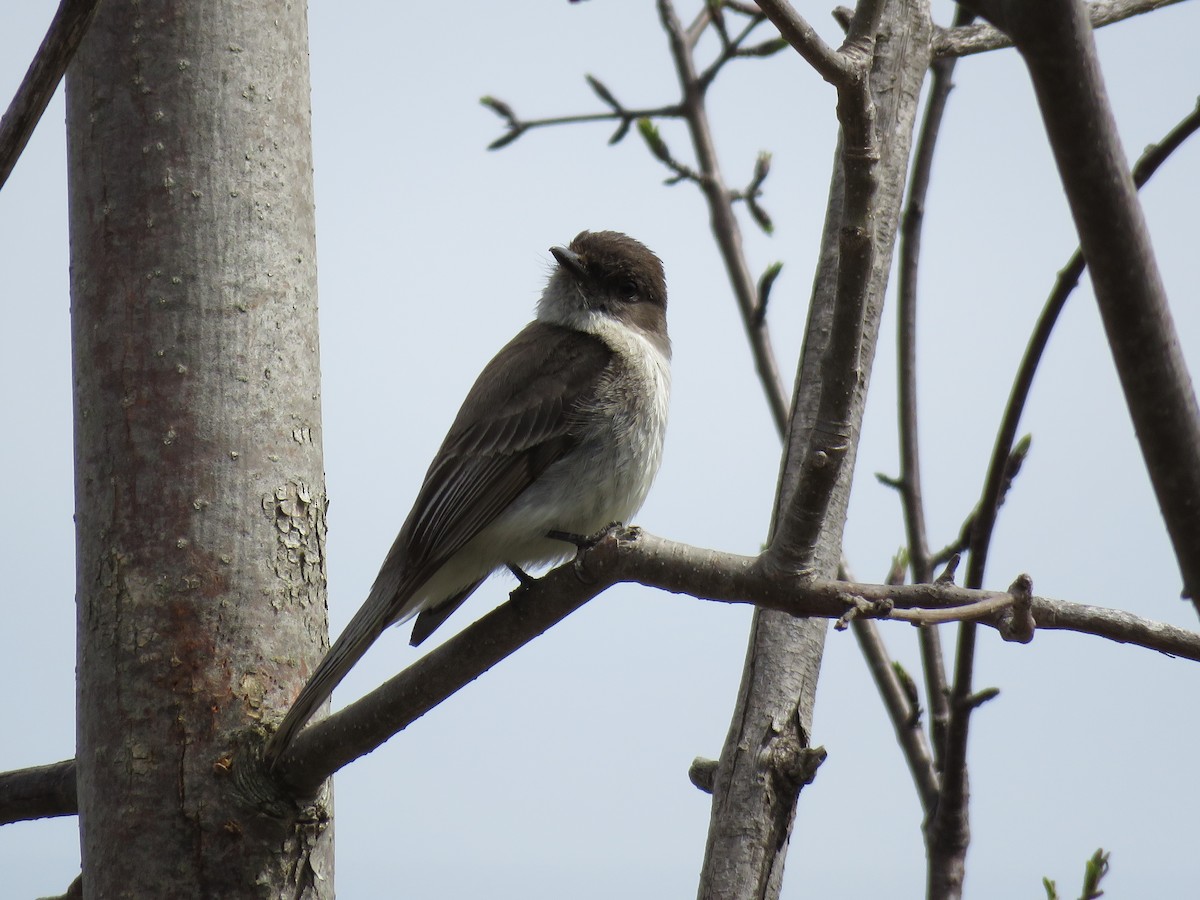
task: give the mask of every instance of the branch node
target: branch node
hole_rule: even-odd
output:
[[[1009,588],[1008,592],[1012,599],[1012,605],[1000,614],[997,629],[1004,640],[1013,642],[1028,643],[1033,640],[1036,624],[1032,612],[1032,578],[1027,574],[1022,574],[1017,577]]]
[[[875,477],[877,481],[884,486],[899,492],[903,491],[905,487],[904,481],[901,478],[888,475],[882,472],[876,472]]]
[[[757,302],[754,310],[753,321],[755,326],[761,328],[765,321],[770,292],[783,266],[782,262],[776,261],[767,268],[759,279],[757,291]]]
[[[946,566],[942,573],[936,579],[934,584],[950,585],[954,584],[956,570],[961,560],[961,554],[955,551],[946,562]]]
[[[883,598],[876,600],[870,600],[859,595],[845,593],[839,595],[839,600],[847,606],[847,610],[837,621],[834,626],[836,630],[843,631],[849,626],[850,622],[857,618],[887,618],[891,615],[894,608],[894,602],[889,598]]]
[[[764,755],[763,763],[773,779],[796,793],[814,780],[818,769],[827,757],[827,751],[822,747],[809,748],[804,746],[795,735],[777,735],[770,742]]]
[[[971,694],[962,699],[958,705],[961,710],[967,711],[971,711],[976,709],[999,696],[1000,692],[999,688],[987,688]]]
[[[688,768],[688,776],[691,783],[702,792],[709,794],[713,793],[716,772],[719,761],[701,757],[696,757]]]

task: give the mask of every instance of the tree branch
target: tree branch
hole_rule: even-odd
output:
[[[777,566],[795,571],[811,567],[835,487],[848,457],[852,457],[853,407],[870,364],[863,359],[864,319],[871,290],[883,288],[873,277],[876,260],[876,224],[879,212],[875,204],[881,151],[876,126],[876,112],[869,79],[884,4],[876,1],[859,3],[835,67],[822,63],[818,70],[835,84],[838,92],[838,116],[841,127],[840,159],[843,181],[838,245],[836,287],[828,345],[821,356],[820,396],[811,446],[806,449],[795,490],[779,518],[768,552]],[[786,23],[789,30],[783,34],[805,58],[824,59],[824,46],[785,0],[771,0],[760,5],[768,16]],[[891,238],[889,234],[884,255],[890,255]]]
[[[950,584],[886,585],[780,576],[763,568],[759,558],[696,548],[652,535],[635,527],[613,530],[575,560],[514,591],[513,599],[493,610],[365,697],[301,732],[275,771],[288,790],[311,795],[331,773],[376,747],[614,583],[630,582],[715,602],[751,604],[795,617],[841,618],[849,608],[862,607],[861,618],[895,618],[895,612],[914,609],[958,610],[961,615],[979,615],[981,602],[1001,608],[1022,599],[1022,593],[972,590]],[[1029,608],[1038,630],[1067,630],[1143,647],[1173,656],[1200,662],[1200,633],[1148,620],[1123,611],[1031,596]],[[0,823],[75,813],[73,760],[0,774]],[[993,612],[982,623],[1002,631],[1007,618]],[[231,767],[245,766],[246,759],[233,759]]]
[[[1014,446],[1019,423],[1038,366],[1053,328],[1069,296],[1084,270],[1083,252],[1077,251],[1061,271],[1037,323],[1018,370],[995,443],[980,501],[970,520],[970,560],[967,579],[968,588],[982,585],[991,538],[1001,503],[1024,451]],[[975,632],[974,626],[966,623],[961,630],[957,660],[953,709],[943,757],[943,786],[950,785],[927,837],[932,843],[930,850],[931,884],[939,885],[935,896],[952,896],[961,879],[962,859],[968,839],[966,813],[966,746],[969,716],[975,707],[970,702]],[[1148,148],[1132,171],[1137,188],[1145,184],[1166,158],[1200,127],[1200,104],[1159,143]]]
[[[939,788],[939,781],[933,758],[920,723],[919,709],[904,688],[887,651],[877,625],[869,619],[858,619],[853,624],[853,631],[889,716],[921,801],[923,811],[928,818],[936,807]]]
[[[847,243],[861,243],[862,234],[846,233],[860,223],[847,215],[851,191],[848,159],[861,144],[861,134],[843,134],[836,158],[820,251],[771,526],[768,567],[834,576],[840,557],[840,543],[866,386],[873,357],[908,154],[915,100],[927,65],[928,7],[919,3],[891,4],[885,40],[874,46],[874,26],[862,37],[863,22],[875,22],[874,16],[859,17],[844,48],[879,93],[883,159],[878,168],[886,185],[875,210],[868,242],[877,241],[865,305],[859,306],[854,356],[837,360],[847,322],[856,312],[843,304],[848,277],[852,280],[854,264],[843,250]],[[819,621],[800,621],[767,609],[756,612],[739,695],[719,762],[700,897],[774,897],[779,891],[792,819],[798,799],[798,783],[776,778],[759,750],[780,741],[805,743],[811,731],[815,694],[826,627]],[[796,527],[789,523],[801,492],[809,490],[813,509],[824,508]],[[832,462],[823,475],[830,483],[814,486],[807,481],[817,459]],[[844,401],[850,411],[840,431],[826,415]],[[832,402],[829,395],[849,383],[852,396]],[[859,12],[878,10],[877,3],[864,3]],[[840,364],[852,373],[832,373]],[[827,450],[832,447],[838,459],[830,459]],[[855,94],[854,87],[838,93]]]
[[[844,81],[851,71],[852,63],[824,42],[808,22],[785,0],[761,0],[758,4],[761,10],[779,30],[783,38],[827,81],[834,85]]]
[[[1011,38],[996,27],[985,23],[938,30],[935,35],[933,49],[935,59],[958,57],[1007,48],[1013,46]],[[1098,0],[1086,6],[1092,28],[1098,28],[1177,3],[1182,0]]]
[[[24,78],[0,123],[0,189],[4,185],[52,97],[91,22],[100,0],[61,0],[45,36]]]
[[[956,59],[948,58],[933,62],[930,91],[915,151],[907,205],[902,218],[899,247],[900,253],[898,296],[898,388],[900,455],[900,487],[913,582],[932,581],[933,565],[930,557],[922,497],[918,431],[916,376],[917,277],[919,265],[921,231],[935,148],[949,95],[953,86],[952,77]],[[928,627],[920,630],[919,642],[927,695],[931,711],[931,740],[936,758],[940,764],[949,717],[949,697],[940,634],[936,628]],[[975,16],[960,7],[956,12],[955,24],[966,26]],[[934,805],[927,805],[926,814],[932,814]]]
[[[1036,324],[1014,379],[993,450],[979,503],[971,518],[970,534],[971,566],[976,575],[969,576],[968,583],[973,579],[982,584],[991,539],[1000,506],[1012,476],[1011,470],[1017,432],[1037,370],[1054,327],[1070,295],[1078,284],[1085,268],[1083,253],[1078,248],[1060,271]],[[1200,129],[1200,99],[1197,105],[1158,142],[1147,147],[1131,171],[1136,189],[1143,187],[1175,150]]]
[[[0,773],[0,825],[36,819],[72,815],[77,813],[76,770],[74,759],[46,765]]]
[[[1140,446],[1183,578],[1183,593],[1200,610],[1200,441],[1200,410],[1179,342],[1136,190],[1116,130],[1086,13],[1078,0],[1056,0],[1033,4],[997,0],[979,4],[983,12],[1011,35],[1028,68],[1089,270],[1107,338]]]
[[[577,559],[514,591],[510,601],[493,610],[368,695],[301,732],[275,768],[280,780],[300,797],[313,794],[331,773],[375,748],[594,597],[618,582],[630,582],[715,602],[751,604],[794,617],[840,618],[853,608],[860,618],[897,618],[906,610],[924,609],[957,611],[957,618],[982,616],[981,623],[1001,631],[1008,620],[1000,611],[1022,597],[1020,590],[1006,592],[971,590],[950,584],[881,585],[808,578],[800,574],[784,577],[763,567],[761,558],[696,548],[652,535],[637,528],[615,530],[579,554]],[[1200,634],[1113,610],[1031,596],[1030,607],[1037,629],[1069,630],[1141,646],[1200,662]]]
[[[745,257],[740,227],[733,209],[733,194],[725,185],[711,131],[705,99],[706,84],[697,71],[686,31],[669,0],[659,0],[658,9],[682,93],[680,104],[695,154],[700,177],[697,181],[706,200],[712,228],[738,307],[772,417],[779,433],[783,434],[787,422],[788,398],[775,357],[768,327],[759,312],[758,293]]]
[[[781,436],[785,431],[788,409],[788,395],[777,364],[765,316],[765,309],[745,257],[740,229],[732,205],[742,199],[757,222],[769,232],[771,222],[756,202],[768,158],[761,156],[748,190],[739,192],[728,190],[718,161],[707,114],[705,93],[720,69],[733,58],[770,55],[780,48],[775,40],[748,49],[743,42],[763,19],[757,9],[741,4],[724,4],[750,20],[738,34],[731,37],[718,25],[723,50],[703,73],[698,73],[693,53],[703,30],[724,20],[714,17],[714,7],[706,6],[686,29],[679,20],[672,5],[665,0],[658,5],[661,18],[683,96],[677,104],[642,110],[627,109],[595,76],[586,76],[590,87],[612,112],[522,121],[508,104],[491,96],[482,98],[481,102],[506,121],[507,132],[488,147],[495,150],[508,145],[529,130],[547,126],[609,120],[620,121],[609,143],[622,141],[635,121],[652,154],[674,173],[667,184],[688,180],[699,186],[709,208],[713,234],[726,269],[772,418]],[[697,161],[695,170],[674,158],[652,122],[663,118],[682,118],[686,123]]]

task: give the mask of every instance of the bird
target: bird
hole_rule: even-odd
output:
[[[561,534],[590,535],[615,522],[626,522],[641,508],[660,466],[669,406],[671,346],[666,327],[667,291],[662,261],[641,242],[617,231],[582,231],[568,245],[549,248],[555,262],[533,318],[481,371],[430,465],[413,506],[383,562],[367,598],[310,677],[263,752],[272,769],[297,734],[386,627],[415,619],[410,644],[419,645],[455,611],[490,574],[506,566],[522,576],[525,568],[561,562],[575,550]]]

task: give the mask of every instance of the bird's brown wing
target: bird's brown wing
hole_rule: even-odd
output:
[[[590,401],[599,378],[612,359],[612,351],[597,337],[554,325],[534,321],[520,332],[485,368],[473,386],[425,478],[413,508],[383,564],[368,597],[308,681],[266,749],[265,756],[273,764],[300,729],[385,628],[409,611],[405,608],[415,592],[456,552],[473,538],[575,443],[576,410]],[[464,590],[452,598],[461,603],[471,590]]]
[[[550,466],[576,444],[576,411],[591,400],[601,374],[611,361],[612,351],[597,337],[555,325],[535,322],[523,329],[480,374],[428,471],[411,512],[380,571],[380,579],[400,584],[410,573],[424,581],[487,525]],[[401,616],[405,598],[395,597],[394,616]]]

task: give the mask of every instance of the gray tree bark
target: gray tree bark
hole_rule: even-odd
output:
[[[741,687],[713,784],[713,807],[698,897],[767,900],[778,896],[799,793],[804,783],[787,770],[810,741],[814,703],[827,622],[799,619],[761,608],[755,615]],[[845,457],[814,550],[810,571],[817,577],[836,577],[854,462],[903,195],[919,93],[929,64],[931,31],[927,3],[892,3],[887,5],[871,78],[881,156],[874,205],[873,261],[862,328]],[[798,374],[775,514],[776,523],[792,501],[801,467],[822,424],[819,413],[825,355],[828,347],[837,289],[840,233],[843,226],[844,177],[839,144],[814,292]]]
[[[325,646],[325,496],[322,464],[306,9],[305,4],[146,0],[103,3],[67,77],[76,475],[78,650],[78,789],[85,897],[332,897],[332,843],[326,805],[305,815],[263,816],[237,798],[230,760],[265,714],[288,704]]]

